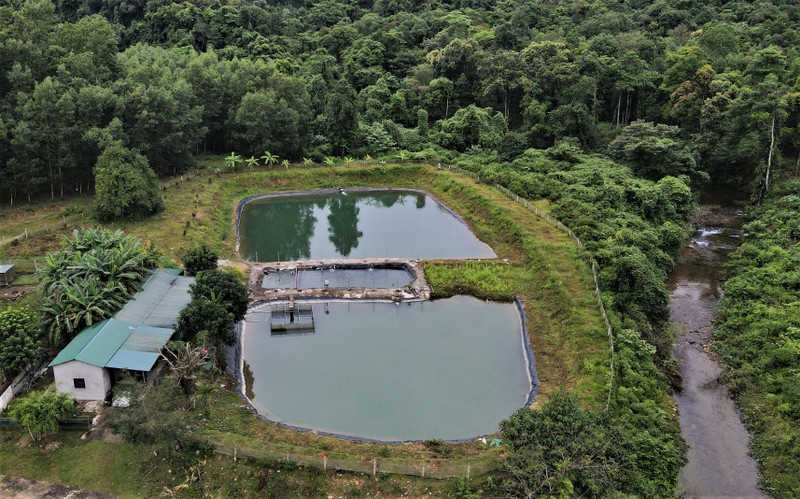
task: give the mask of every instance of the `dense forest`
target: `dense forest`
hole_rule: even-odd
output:
[[[674,374],[664,281],[685,238],[685,220],[694,208],[693,192],[714,183],[746,187],[766,206],[747,230],[765,241],[744,244],[732,263],[736,277],[727,285],[719,350],[731,367],[729,379],[738,395],[764,390],[784,429],[798,422],[797,325],[779,306],[796,302],[794,275],[798,198],[782,186],[768,193],[782,178],[800,172],[800,4],[786,0],[685,2],[681,0],[526,1],[288,0],[198,0],[179,2],[164,0],[0,0],[0,201],[13,206],[36,199],[96,191],[95,216],[101,220],[142,217],[164,208],[155,181],[190,169],[199,155],[236,153],[255,161],[321,162],[345,157],[406,158],[452,163],[530,199],[548,199],[554,214],[573,229],[601,268],[599,277],[616,335],[618,377],[609,419],[585,420],[587,427],[603,426],[624,451],[625,475],[575,474],[568,485],[583,494],[610,490],[656,496],[676,482],[683,446],[667,399]],[[795,480],[780,477],[795,464],[767,459],[769,446],[790,457],[798,449],[796,431],[779,441],[757,437],[758,458],[772,466],[768,479],[778,492],[796,490]],[[124,204],[137,208],[119,211],[119,193],[131,196]],[[564,410],[578,411],[564,398]]]
[[[383,155],[399,149],[422,154],[432,146],[459,151],[491,150],[510,161],[529,147],[546,148],[565,137],[574,137],[584,150],[607,152],[646,177],[687,174],[696,182],[753,182],[762,191],[781,169],[795,168],[800,156],[800,108],[796,44],[800,7],[793,2],[552,2],[547,0],[519,2],[377,2],[149,1],[5,1],[0,13],[0,170],[3,197],[11,204],[38,194],[56,195],[92,188],[97,157],[114,142],[139,152],[158,176],[187,169],[196,153],[233,151],[258,157],[266,150],[292,162],[305,157]]]

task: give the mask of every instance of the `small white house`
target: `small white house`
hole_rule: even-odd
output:
[[[179,276],[180,271],[175,269],[159,269],[152,273],[144,283],[141,291],[112,318],[93,325],[83,330],[63,349],[49,365],[53,369],[57,391],[68,394],[78,400],[104,400],[122,371],[138,372],[145,374],[152,370],[164,346],[170,339],[174,331],[173,327],[180,312],[190,301],[189,288],[195,278]]]
[[[69,394],[77,400],[104,400],[120,372],[127,370],[136,372],[147,373],[154,367],[164,346],[173,334],[173,329],[136,325],[114,319],[107,319],[84,330],[66,346],[50,364],[53,368],[57,391]]]

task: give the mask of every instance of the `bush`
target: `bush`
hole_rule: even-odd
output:
[[[217,253],[204,244],[202,244],[192,249],[188,250],[181,260],[183,264],[187,274],[193,276],[197,275],[198,272],[216,269],[218,256]]]
[[[36,317],[26,308],[9,308],[0,312],[0,375],[9,378],[13,377],[27,367],[36,357],[39,351],[39,344],[36,338],[39,333]]]
[[[45,434],[58,432],[58,422],[78,414],[78,407],[75,400],[64,394],[54,392],[49,389],[41,392],[32,392],[16,401],[9,412],[9,416],[14,419],[28,431],[34,440],[40,440]]]

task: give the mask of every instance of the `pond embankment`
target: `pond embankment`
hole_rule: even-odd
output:
[[[683,382],[682,391],[674,395],[680,414],[681,433],[689,445],[688,461],[680,473],[680,487],[683,497],[763,497],[758,485],[757,463],[748,454],[749,435],[727,388],[718,381],[722,370],[710,350],[714,323],[714,314],[717,304],[722,297],[723,267],[730,253],[738,247],[744,215],[740,204],[726,199],[713,198],[702,201],[696,214],[698,229],[688,243],[667,282],[670,293],[670,320],[676,327],[676,343],[673,352],[678,363]]]

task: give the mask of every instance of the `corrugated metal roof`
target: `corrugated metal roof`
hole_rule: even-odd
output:
[[[56,357],[49,365],[53,366],[74,360],[97,366],[142,371],[149,371],[157,360],[161,350],[173,334],[173,327],[181,310],[190,302],[189,287],[196,280],[191,277],[182,277],[180,269],[158,269],[151,274],[142,286],[142,290],[112,318],[93,325],[80,332]]]
[[[131,324],[113,319],[108,319],[85,329],[74,338],[56,357],[49,365],[52,366],[75,360],[100,367],[105,367],[107,363],[128,338],[135,326]]]
[[[2,274],[6,273],[10,270],[14,268],[14,265],[12,264],[0,264],[0,274]]]
[[[173,329],[138,326],[132,333],[112,358],[107,363],[105,367],[141,371],[149,371],[158,359],[164,346],[170,339],[173,333]]]
[[[64,348],[49,365],[52,366],[72,361],[80,361],[94,366],[143,371],[149,371],[157,360],[163,347],[169,340],[173,333],[172,329],[136,325],[114,319],[108,319],[84,330]]]
[[[176,322],[181,310],[187,306],[191,299],[189,292],[189,286],[195,282],[195,278],[178,276],[172,273],[178,269],[157,269],[147,280],[143,285],[142,290],[133,297],[114,317],[120,320],[142,325],[171,328]]]

